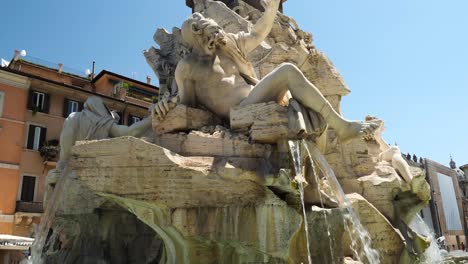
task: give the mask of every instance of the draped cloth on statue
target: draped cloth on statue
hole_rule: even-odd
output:
[[[109,137],[110,130],[113,124],[118,123],[112,116],[110,112],[99,97],[95,96],[91,96],[85,101],[83,112],[75,112],[71,114],[65,121],[64,126],[72,126],[75,132],[75,141],[82,140],[89,140],[104,139]]]

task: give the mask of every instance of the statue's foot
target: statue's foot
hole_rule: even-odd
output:
[[[377,123],[372,121],[361,122],[357,121],[345,121],[346,123],[340,128],[336,129],[336,131],[341,141],[344,142],[348,141],[352,139],[360,137],[365,139],[371,137],[373,132],[378,128],[380,124]]]

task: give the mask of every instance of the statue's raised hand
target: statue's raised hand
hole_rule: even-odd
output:
[[[260,3],[265,10],[266,11],[277,11],[279,7],[280,3],[281,0],[261,0]]]

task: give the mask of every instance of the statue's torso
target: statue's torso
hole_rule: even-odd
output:
[[[229,58],[221,54],[214,58],[198,60],[192,68],[191,74],[190,78],[194,80],[197,101],[218,115],[224,118],[229,118],[229,112],[231,107],[239,105],[240,102],[247,97],[253,87],[246,83],[244,79],[239,75],[239,70],[234,62]]]

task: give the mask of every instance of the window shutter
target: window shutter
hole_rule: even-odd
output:
[[[34,94],[33,90],[29,90],[28,95],[27,109],[32,110],[33,110],[33,100]]]
[[[50,94],[44,94],[44,105],[42,111],[43,112],[45,113],[49,113],[50,105]]]
[[[83,102],[79,102],[78,111],[81,112],[82,111],[84,107],[84,103]]]
[[[69,114],[68,109],[69,99],[64,98],[63,109],[63,117],[66,118],[67,118]]]
[[[46,137],[47,128],[41,127],[39,146],[40,149],[45,143]]]
[[[34,137],[35,127],[37,127],[33,125],[29,125],[28,137],[27,144],[27,149],[33,149],[34,141]]]

